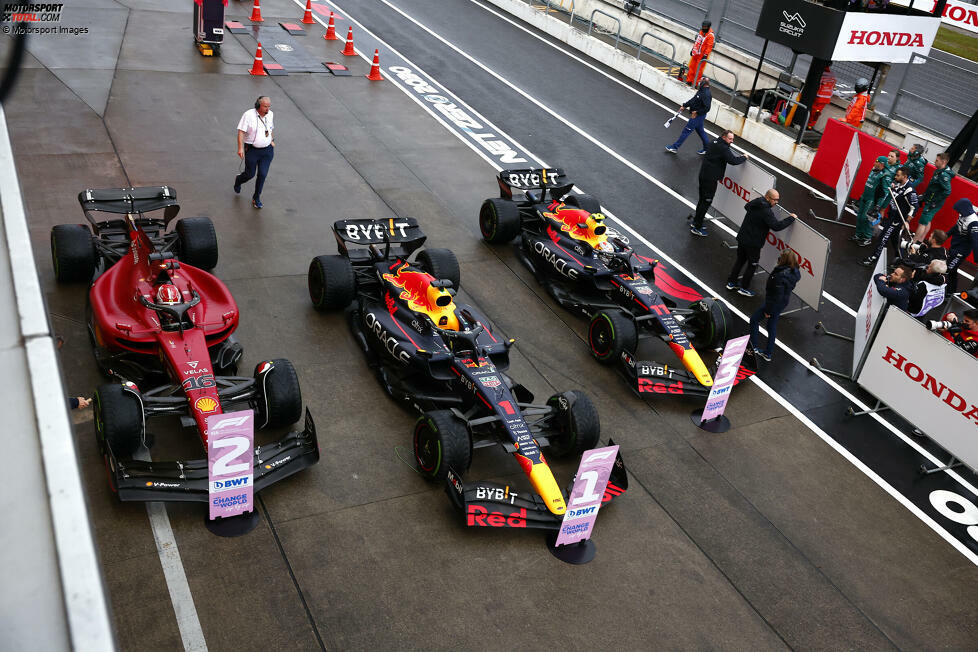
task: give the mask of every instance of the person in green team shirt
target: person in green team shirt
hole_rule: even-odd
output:
[[[907,160],[904,164],[908,171],[910,184],[914,187],[923,180],[924,173],[927,162],[923,155],[923,146],[919,144],[914,144],[910,149]]]
[[[892,182],[896,171],[900,164],[900,151],[895,149],[889,152],[886,158],[885,171],[887,179],[886,184],[887,188]]]
[[[955,174],[948,165],[949,154],[946,152],[936,155],[934,164],[936,169],[921,197],[919,221],[914,237],[916,241],[923,242],[929,229],[929,225],[934,217],[951,193],[951,182]]]
[[[857,216],[856,233],[849,238],[860,246],[869,246],[872,242],[872,225],[869,219],[869,214],[878,212],[888,201],[886,190],[889,186],[891,179],[887,174],[888,157],[884,156],[878,156],[867,178],[857,206]]]

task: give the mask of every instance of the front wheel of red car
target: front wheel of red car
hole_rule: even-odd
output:
[[[623,352],[635,353],[637,345],[637,334],[635,322],[621,310],[607,310],[596,313],[590,323],[588,330],[588,342],[592,355],[600,362],[604,364],[613,364],[619,360]]]
[[[468,430],[464,422],[448,410],[435,410],[424,413],[416,422],[413,436],[415,457],[420,473],[426,478],[441,481],[445,480],[449,468],[460,474],[468,469],[471,459],[471,442]]]
[[[146,437],[143,411],[141,401],[136,391],[125,388],[120,384],[104,384],[97,389],[94,396],[93,407],[96,435],[100,452],[105,454],[107,445],[117,459],[131,459],[133,455],[142,444],[151,445]]]
[[[302,400],[298,377],[292,364],[288,359],[276,359],[269,362],[262,362],[257,365],[255,372],[255,378],[257,386],[256,415],[256,422],[259,428],[275,428],[289,425],[298,421],[302,414]]]

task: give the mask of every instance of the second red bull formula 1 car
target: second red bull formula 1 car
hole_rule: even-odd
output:
[[[316,256],[309,265],[308,284],[312,304],[319,310],[345,309],[350,329],[387,394],[421,414],[414,427],[414,454],[420,472],[428,478],[444,481],[453,503],[467,515],[467,523],[472,526],[558,528],[566,508],[566,495],[558,486],[541,448],[557,457],[577,455],[598,444],[600,429],[597,411],[584,393],[575,390],[553,395],[544,405],[535,405],[532,393],[506,375],[512,341],[496,336],[487,318],[473,307],[454,301],[460,281],[459,264],[450,249],[421,248],[426,238],[413,217],[383,220],[355,219],[337,221],[333,227],[340,255]],[[473,449],[498,444],[512,454],[525,472],[535,493],[525,494],[507,486],[486,482],[463,482],[460,475],[468,468]],[[627,476],[619,456],[605,496],[609,499],[627,489]]]
[[[731,318],[727,307],[718,299],[701,297],[697,292],[667,277],[660,282],[656,277],[657,261],[634,252],[625,236],[608,229],[598,201],[589,195],[572,193],[573,185],[560,168],[504,170],[497,177],[501,197],[484,200],[478,219],[483,239],[492,244],[507,243],[518,237],[517,256],[560,305],[589,319],[588,341],[593,357],[603,364],[616,364],[638,394],[663,394],[707,397],[713,384],[713,376],[697,350],[716,349],[726,343]],[[683,368],[638,359],[639,340],[654,337],[664,341],[679,359]],[[752,354],[748,354],[738,373],[737,383],[756,372]]]

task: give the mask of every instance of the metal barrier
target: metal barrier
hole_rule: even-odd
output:
[[[735,71],[715,63],[714,61],[707,59],[701,61],[699,65],[699,70],[695,79],[699,79],[702,74],[703,76],[703,71],[706,65],[710,65],[717,69],[723,70],[734,77],[734,83],[733,87],[729,87],[733,93],[739,89],[739,77]]]
[[[762,95],[760,104],[758,108],[758,116],[763,109],[769,94],[782,99],[789,103],[804,109],[804,119],[801,123],[801,128],[798,136],[795,142],[800,144],[807,129],[808,119],[810,112],[808,107],[775,89],[765,89]]]
[[[565,0],[559,0],[559,10],[555,5],[555,0],[545,0],[545,4],[546,8],[545,13],[549,14],[552,8],[557,9],[562,12],[569,12],[573,21],[573,16],[575,12],[575,0],[570,0],[570,6],[569,10],[564,7]]]
[[[906,66],[890,110],[891,117],[916,125],[952,139],[967,122],[971,114],[907,89],[908,79],[914,86],[915,90],[920,90],[920,87],[932,89],[943,99],[947,97],[954,97],[960,100],[960,105],[971,111],[978,102],[978,90],[974,81],[974,73],[959,66],[914,53]],[[908,109],[905,101],[904,111],[899,112],[900,101],[905,96],[913,99],[917,105]],[[954,79],[960,77],[970,78],[971,82],[964,84],[957,83]],[[921,61],[926,65],[920,65],[917,61]]]
[[[615,43],[615,49],[618,49],[621,37],[621,31],[622,25],[620,20],[616,17],[599,9],[595,9],[591,12],[587,34],[590,35],[595,24],[594,21],[594,17],[597,13],[603,15],[615,21],[618,26]]]
[[[636,50],[635,58],[639,59],[644,46],[644,41],[646,36],[650,36],[654,39],[663,43],[671,48],[672,52],[671,56],[669,58],[669,63],[672,64],[681,65],[676,58],[676,49],[674,44],[646,30],[642,35]],[[657,54],[652,50],[648,50],[650,53]]]

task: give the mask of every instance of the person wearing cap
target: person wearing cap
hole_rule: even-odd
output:
[[[874,254],[861,261],[862,265],[872,267],[880,257],[885,247],[889,244],[892,249],[892,256],[891,261],[901,257],[901,230],[905,228],[909,230],[908,222],[918,207],[919,199],[914,189],[909,182],[909,175],[905,166],[900,166],[897,170],[892,183],[889,187],[887,194],[889,204],[886,221],[882,223],[883,231]]]
[[[701,30],[697,34],[691,50],[691,57],[688,65],[688,69],[686,83],[692,86],[696,86],[702,73],[702,68],[705,67],[705,62],[713,50],[715,39],[715,34],[711,28],[712,22],[706,19],[701,26]]]
[[[823,110],[831,101],[837,81],[829,66],[826,65],[822,74],[817,95],[814,101],[807,127],[809,130],[814,128]]]
[[[978,260],[978,217],[972,204],[968,199],[963,198],[956,201],[953,206],[955,211],[959,214],[959,219],[948,231],[950,242],[948,253],[948,268],[947,277],[949,294],[953,294],[956,290],[957,282],[957,271],[959,266],[969,254],[973,254]]]
[[[923,146],[919,144],[914,144],[909,151],[907,160],[904,164],[908,171],[910,184],[915,187],[922,181],[927,162],[926,158],[923,155]]]
[[[680,111],[688,109],[691,116],[676,142],[666,147],[666,151],[675,154],[689,135],[695,130],[701,139],[702,147],[697,153],[704,156],[707,148],[711,142],[704,128],[706,116],[711,107],[712,99],[709,79],[704,77],[699,84],[699,89],[693,97],[681,106]]]
[[[869,246],[872,241],[872,227],[868,214],[878,212],[887,199],[886,166],[887,156],[879,156],[874,163],[865,183],[857,208],[857,216],[856,233],[849,238],[860,246]]]
[[[937,155],[934,162],[936,168],[921,197],[921,208],[918,225],[915,231],[915,240],[923,242],[929,229],[929,225],[935,216],[951,193],[951,181],[955,174],[948,165],[950,156],[946,151]]]
[[[854,127],[859,129],[865,117],[866,110],[870,100],[868,92],[869,88],[869,81],[864,78],[859,78],[856,82],[855,86],[856,94],[849,103],[845,117],[845,121]]]

